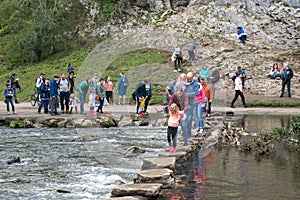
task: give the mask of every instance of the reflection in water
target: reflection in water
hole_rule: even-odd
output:
[[[257,161],[253,154],[246,154],[233,148],[217,148],[206,155],[204,159],[202,158],[203,152],[199,151],[187,162],[178,167],[178,176],[182,177],[177,186],[174,192],[166,193],[157,199],[163,200],[168,199],[172,199],[175,194],[178,198],[176,199],[201,199],[205,200],[210,199],[214,200],[219,199],[225,200],[240,199],[254,200],[261,199],[273,200],[292,199],[299,199],[300,195],[300,152],[290,151],[279,145],[276,149],[277,155]]]

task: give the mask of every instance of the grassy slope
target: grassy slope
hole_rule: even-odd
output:
[[[128,89],[127,96],[129,98],[134,89],[137,82],[141,81],[146,77],[151,77],[153,88],[153,97],[150,104],[160,104],[165,103],[164,94],[165,85],[175,76],[179,74],[173,73],[170,64],[170,58],[171,52],[168,52],[155,49],[144,49],[136,51],[130,52],[118,58],[102,73],[99,73],[104,77],[109,75],[114,83],[117,87],[117,80],[120,72],[123,71],[129,79],[130,85]],[[29,101],[29,98],[33,91],[35,84],[35,80],[39,75],[40,72],[45,72],[47,77],[51,78],[56,74],[60,75],[67,72],[67,63],[70,62],[74,67],[76,71],[80,68],[81,64],[91,51],[92,48],[78,48],[78,49],[66,55],[59,54],[52,57],[39,63],[23,66],[13,70],[8,70],[7,66],[1,66],[0,71],[0,80],[3,84],[0,85],[0,91],[3,91],[5,87],[5,83],[12,73],[16,73],[20,79],[20,83],[23,91],[18,94],[19,100],[24,101]],[[259,102],[260,101],[248,102],[253,106],[269,106],[273,107],[282,106],[300,106],[300,102],[284,102],[276,103],[271,101]],[[0,99],[4,99],[4,95],[0,95]],[[115,91],[115,100],[117,95]]]

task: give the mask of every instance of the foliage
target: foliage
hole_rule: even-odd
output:
[[[295,135],[298,139],[299,141],[300,137],[300,115],[296,115],[292,117],[290,127],[291,125],[291,130]]]
[[[55,0],[37,1],[13,1],[3,0],[0,4],[2,16],[1,14],[0,27],[1,29],[0,34],[3,38],[4,43],[0,43],[4,50],[0,53],[5,53],[5,64],[13,66],[30,62],[40,61],[58,52],[60,52],[70,47],[71,40],[68,39],[77,35],[76,30],[77,24],[81,24],[85,18],[84,17],[83,6],[79,1],[65,0],[59,1]]]
[[[13,128],[23,128],[24,126],[24,125],[23,121],[19,120],[12,120],[10,123],[10,127]]]

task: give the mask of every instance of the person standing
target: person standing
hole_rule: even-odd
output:
[[[106,93],[104,85],[104,79],[100,79],[100,82],[97,84],[96,89],[96,95],[100,96],[99,97],[99,105],[96,111],[97,113],[101,113],[102,115],[103,111],[104,100],[106,97]]]
[[[47,114],[48,112],[48,108],[50,96],[49,90],[50,91],[49,79],[47,78],[43,78],[42,83],[39,88],[40,88],[40,95],[41,103],[39,105],[38,109],[38,113],[41,113],[41,108],[44,107],[44,113]]]
[[[64,113],[66,112],[67,114],[69,111],[69,104],[70,88],[70,84],[68,80],[65,76],[66,75],[62,74],[61,78],[58,82],[60,94],[60,100],[61,112]],[[65,108],[66,106],[66,110],[64,110]]]
[[[17,105],[19,102],[17,99],[17,90],[19,83],[19,78],[16,78],[16,74],[14,72],[9,79],[9,82],[11,87],[14,91],[14,100]]]
[[[173,52],[172,56],[172,60],[174,63],[174,72],[178,72],[176,71],[180,72],[181,70],[181,64],[183,60],[183,58],[180,47],[178,47],[178,45],[173,49],[172,54]]]
[[[199,89],[199,85],[197,81],[193,78],[193,74],[192,72],[188,72],[186,76],[187,81],[186,86],[184,91],[185,91],[188,97],[188,103],[189,107],[187,111],[185,112],[186,116],[186,120],[183,121],[183,125],[184,141],[184,146],[187,146],[188,144],[188,139],[192,136],[191,132],[192,128],[192,124],[193,116],[195,105],[197,105],[195,101],[195,97],[197,96]]]
[[[36,86],[39,97],[40,99],[40,87],[43,82],[44,76],[45,78],[45,73],[41,72],[40,75],[41,76],[36,79]]]
[[[213,100],[213,90],[209,83],[208,84],[208,79],[204,78],[200,78],[200,82],[204,90],[206,98],[207,98],[208,103],[207,116],[210,117],[211,115],[211,104]]]
[[[129,86],[129,82],[127,78],[122,71],[120,74],[120,77],[118,79],[118,95],[119,97],[118,102],[119,106],[120,104],[125,105],[126,101],[126,97],[127,87]]]
[[[53,79],[50,82],[50,110],[51,108],[50,114],[53,115],[59,115],[57,111],[58,103],[58,84],[59,76],[55,75]]]
[[[84,111],[84,105],[86,97],[87,94],[92,81],[93,80],[89,77],[84,81],[80,82],[80,83],[78,87],[79,96],[80,102],[80,114],[85,115],[86,113]]]
[[[67,79],[70,85],[70,91],[69,89],[70,94],[74,94],[74,86],[75,88],[74,78],[72,73],[71,72],[68,76],[68,79]]]
[[[152,96],[152,86],[150,82],[150,80],[151,79],[147,78],[144,80],[145,86],[146,97],[145,104],[144,113],[146,114],[148,113],[147,110],[149,103],[150,100]]]
[[[210,78],[210,81],[209,81],[213,91],[213,97],[215,97],[215,84],[219,81],[220,77],[220,73],[218,69],[216,69],[218,68],[214,69]]]
[[[200,77],[203,78],[210,78],[210,71],[207,67],[206,65],[204,66],[203,67],[200,71]]]
[[[165,89],[166,93],[166,100],[169,105],[169,102],[171,97],[175,92],[175,86],[177,82],[177,77],[176,77],[169,83],[168,84],[166,87],[166,91]]]
[[[240,74],[239,74],[237,78],[236,76],[235,83],[235,94],[234,98],[231,103],[231,108],[235,108],[234,104],[238,97],[239,96],[240,96],[243,104],[245,108],[249,106],[245,103],[245,98],[243,92],[242,77],[244,75]]]
[[[140,100],[141,100],[145,99],[146,95],[145,85],[144,81],[140,82],[139,82],[136,87],[136,89],[134,93],[134,94],[136,101],[136,115],[139,116]]]
[[[195,62],[195,58],[196,48],[199,43],[197,42],[193,42],[188,48],[189,62],[193,64]]]
[[[4,91],[5,101],[7,110],[7,114],[10,115],[9,103],[10,104],[11,104],[13,114],[16,114],[14,105],[13,100],[14,93],[14,89],[12,88],[10,83],[7,83],[6,85],[6,89]]]
[[[112,106],[114,102],[113,97],[114,86],[108,75],[105,80],[105,84],[106,96],[107,102],[111,104]]]
[[[247,77],[245,70],[242,70],[241,66],[238,66],[237,69],[237,71],[236,71],[234,76],[232,78],[234,84],[235,84],[235,80],[237,76],[238,77],[241,73],[242,77],[241,75],[242,87],[244,88],[245,81],[246,75]]]
[[[285,89],[285,86],[287,86],[288,97],[291,98],[291,90],[290,88],[291,80],[293,77],[293,70],[290,68],[288,63],[284,63],[284,68],[281,74],[282,82],[282,86],[281,93],[280,97],[283,97],[285,92],[284,93]]]

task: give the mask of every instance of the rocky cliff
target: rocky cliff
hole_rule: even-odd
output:
[[[270,70],[271,66],[276,62],[282,67],[283,62],[289,62],[295,73],[292,83],[292,91],[294,97],[300,97],[299,87],[300,51],[299,52],[300,40],[300,2],[297,0],[287,0],[283,1],[273,0],[217,0],[213,1],[205,0],[176,1],[156,0],[148,0],[149,10],[143,10],[137,7],[132,7],[127,9],[126,14],[117,20],[109,20],[105,22],[95,22],[97,11],[97,5],[86,4],[90,9],[91,16],[89,24],[82,34],[87,34],[98,37],[109,35],[118,36],[123,35],[134,35],[137,41],[142,41],[146,43],[156,42],[165,43],[164,48],[170,50],[177,44],[181,46],[184,51],[185,59],[187,56],[186,50],[189,41],[199,41],[198,52],[199,62],[187,70],[199,71],[204,64],[211,68],[217,68],[221,71],[227,88],[231,83],[228,75],[234,72],[237,66],[242,66],[247,72],[249,79],[246,86],[253,94],[274,95],[279,95],[280,89],[280,81],[270,80],[265,76]],[[236,35],[236,30],[237,26],[242,26],[248,35],[249,41],[246,45],[239,45]],[[159,30],[165,33],[158,37],[156,33],[149,37],[154,30]],[[86,3],[89,0],[81,0]]]

